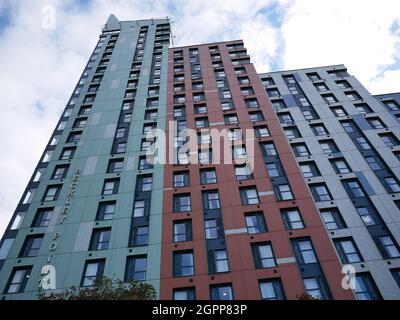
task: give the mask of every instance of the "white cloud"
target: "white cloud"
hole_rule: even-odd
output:
[[[72,0],[44,0],[28,1],[0,0],[0,11],[10,15],[10,25],[4,30],[0,30],[1,49],[0,54],[0,142],[2,149],[0,156],[0,236],[4,230],[41,155],[43,150],[95,44],[99,33],[110,13],[114,13],[120,20],[130,20],[170,16],[174,23],[175,45],[184,45],[243,38],[254,63],[260,72],[267,72],[280,61],[285,68],[297,68],[329,64],[345,63],[350,71],[377,93],[398,90],[400,71],[384,69],[395,62],[396,48],[399,44],[399,36],[389,32],[395,18],[400,22],[400,13],[398,1],[348,1],[239,0],[151,1],[93,0],[87,4],[83,1],[76,2]],[[53,4],[56,9],[56,30],[46,30],[41,28],[43,5]],[[282,20],[282,29],[277,28],[277,14]],[[269,10],[272,6],[273,12],[265,15],[264,9]],[[273,6],[278,1],[280,7]]]
[[[348,68],[350,73],[354,75],[374,93],[379,93],[377,89],[387,91],[383,88],[376,85],[379,83],[373,80],[385,67],[395,63],[398,57],[398,47],[400,43],[399,33],[395,34],[390,31],[394,21],[400,21],[400,2],[395,0],[363,1],[336,0],[332,1],[309,0],[305,1],[296,1],[289,7],[284,20],[283,32],[286,48],[284,55],[284,68],[288,69],[337,64],[345,64]],[[387,73],[393,81],[400,83],[397,73]],[[392,82],[384,75],[380,79],[387,83]]]

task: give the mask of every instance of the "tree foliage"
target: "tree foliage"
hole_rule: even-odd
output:
[[[71,287],[70,289],[56,292],[47,293],[40,289],[38,296],[40,300],[152,300],[156,299],[156,292],[153,286],[150,284],[133,280],[127,282],[123,282],[119,280],[113,280],[105,277],[97,279],[92,287]]]

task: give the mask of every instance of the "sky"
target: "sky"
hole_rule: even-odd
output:
[[[354,75],[374,94],[400,92],[400,0],[394,0],[173,0],[169,1],[149,0],[53,0],[0,0],[0,231],[2,235],[77,81],[97,41],[102,27],[111,13],[116,15],[119,20],[128,20],[170,17],[173,23],[174,46],[242,39],[259,73],[272,71],[338,64],[345,64],[350,74]]]

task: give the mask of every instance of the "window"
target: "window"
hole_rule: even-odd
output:
[[[366,114],[371,113],[373,112],[371,108],[366,104],[364,103],[360,103],[362,104],[355,104],[356,109],[357,109],[360,114]]]
[[[158,111],[156,110],[147,110],[145,113],[145,120],[157,120],[158,115]]]
[[[265,86],[270,86],[275,85],[275,84],[274,80],[270,77],[268,78],[262,78],[261,81],[262,79],[262,84]]]
[[[233,104],[232,101],[228,101],[226,102],[221,102],[221,109],[224,111],[236,109],[235,108]]]
[[[363,137],[358,137],[354,140],[356,140],[358,147],[362,150],[370,150],[371,148],[371,147],[368,141]]]
[[[117,143],[115,147],[114,153],[118,154],[123,153],[126,151],[126,144],[127,146],[126,142],[120,142],[122,143]]]
[[[233,159],[237,160],[240,159],[247,159],[247,155],[245,146],[244,145],[242,146],[234,145],[233,150]]]
[[[53,213],[54,208],[42,208],[37,210],[34,220],[33,219],[32,227],[45,227],[49,226]]]
[[[132,256],[127,258],[125,276],[125,281],[134,280],[138,281],[142,281],[146,280],[147,258],[144,254],[143,256]]]
[[[68,160],[72,159],[76,150],[76,147],[71,147],[73,148],[64,148],[61,154],[60,159],[61,160]]]
[[[392,177],[385,177],[384,180],[386,184],[387,189],[392,193],[400,192],[400,186],[396,178]]]
[[[299,264],[309,264],[316,263],[318,262],[311,242],[312,241],[307,238],[302,238],[304,239],[294,239],[292,243],[293,243],[294,249],[296,256],[296,258]]]
[[[198,162],[201,164],[208,164],[212,162],[212,151],[209,149],[202,149],[198,151]]]
[[[221,235],[219,223],[218,224],[217,219],[207,219],[204,221],[205,235],[206,239],[216,239],[220,237]]]
[[[224,115],[224,120],[225,124],[235,124],[239,123],[238,118],[236,114],[227,114],[229,115]]]
[[[290,200],[294,199],[294,197],[293,195],[289,184],[282,184],[274,187],[275,194],[278,200],[281,201]]]
[[[331,208],[327,209],[322,209],[320,210],[322,219],[328,231],[329,230],[335,230],[345,228],[346,226],[342,217],[338,209],[336,208]]]
[[[5,293],[9,294],[16,293],[20,293],[24,292],[32,270],[32,266],[28,266],[26,267],[22,267],[14,268],[9,279],[5,292]]]
[[[133,233],[133,245],[136,246],[144,246],[148,244],[149,228],[148,226],[137,226],[139,227],[135,227]]]
[[[323,151],[323,152],[328,154],[330,153],[334,153],[339,152],[339,150],[336,145],[334,141],[332,140],[321,140],[323,141],[319,141],[321,147]]]
[[[232,97],[230,91],[228,90],[223,90],[222,93],[222,98],[226,99],[230,99]]]
[[[54,201],[58,200],[58,197],[62,187],[62,185],[53,185],[47,187],[44,195],[42,199],[42,201]]]
[[[239,181],[253,179],[253,175],[251,166],[247,165],[238,165],[236,166],[235,167],[235,172],[236,180]]]
[[[270,163],[265,163],[266,169],[270,178],[278,177],[280,176],[284,176],[283,169],[281,166],[282,165],[278,162],[274,162]]]
[[[21,226],[23,220],[26,214],[26,212],[19,212],[17,213],[16,213],[13,219],[13,221],[11,225],[10,230],[18,230]]]
[[[332,111],[336,117],[343,117],[348,115],[348,114],[343,107],[335,107],[330,109],[332,110]]]
[[[324,298],[320,284],[317,278],[315,277],[312,277],[308,278],[304,278],[303,281],[307,294],[315,298],[319,299]]]
[[[233,300],[234,298],[233,294],[232,285],[230,284],[221,284],[217,285],[211,285],[210,288],[210,296],[211,300]]]
[[[252,98],[250,99],[245,99],[245,103],[247,108],[255,108],[259,107],[259,104],[257,99],[256,98]]]
[[[400,268],[395,268],[397,269],[392,269],[390,270],[399,288],[400,288]]]
[[[109,246],[110,239],[111,233],[111,228],[103,228],[101,229],[94,229],[92,235],[90,245],[90,251],[101,250],[107,250]]]
[[[173,111],[174,118],[182,117],[186,115],[186,108],[184,107],[175,107]]]
[[[219,209],[220,207],[219,193],[217,192],[219,191],[204,191],[203,194],[203,203],[204,209],[212,210],[215,209]]]
[[[143,175],[137,177],[136,190],[136,192],[147,192],[152,190],[152,184],[153,180],[152,175]]]
[[[53,151],[46,151],[43,157],[42,162],[48,162],[50,161],[53,154]]]
[[[393,236],[387,235],[383,236],[381,236],[377,239],[379,239],[379,242],[383,250],[384,250],[385,256],[384,258],[396,258],[400,257],[400,253],[397,245],[394,241],[392,237]]]
[[[39,234],[37,235],[27,236],[20,252],[19,257],[35,257],[38,255],[44,236],[43,234]]]
[[[345,80],[338,80],[340,81],[335,81],[337,85],[340,89],[346,89],[351,87],[351,85]]]
[[[316,177],[321,175],[320,172],[315,163],[315,162],[310,161],[312,162],[307,162],[299,163],[300,168],[304,178],[309,178]]]
[[[345,186],[346,186],[348,191],[351,195],[354,198],[365,197],[365,194],[361,186],[358,182],[359,181],[351,180],[349,181],[344,181]]]
[[[262,233],[267,231],[267,228],[263,212],[256,212],[252,213],[249,213],[245,215],[245,219],[248,233],[251,234]]]
[[[379,135],[386,146],[389,147],[397,146],[399,145],[399,141],[395,135],[391,133],[387,133],[385,134],[381,134]]]
[[[332,104],[337,102],[337,100],[335,96],[331,94],[327,95],[324,95],[322,96],[327,104]]]
[[[284,100],[275,100],[271,102],[272,106],[274,110],[278,110],[282,109],[287,108],[286,104],[285,104]]]
[[[279,90],[275,88],[273,88],[265,90],[267,91],[268,96],[273,98],[274,97],[279,97],[280,95],[280,94]]]
[[[214,168],[210,169],[204,169],[200,170],[200,174],[201,184],[210,184],[217,183],[217,177],[216,172]]]
[[[379,160],[373,156],[366,156],[365,159],[372,170],[381,170],[383,169],[382,165],[381,165]]]
[[[373,129],[381,129],[386,128],[386,126],[383,122],[383,121],[378,118],[371,118],[367,119],[368,122]]]
[[[22,204],[28,204],[32,202],[34,194],[35,194],[36,190],[37,189],[28,189],[23,199]]]
[[[192,90],[202,90],[204,87],[203,82],[193,82],[192,85]]]
[[[289,230],[301,229],[304,228],[304,224],[302,218],[298,209],[294,208],[295,209],[287,209],[281,210],[281,212],[286,229]]]
[[[137,200],[134,202],[133,217],[142,217],[148,214],[148,206],[146,201],[144,200]]]
[[[256,126],[258,127],[254,127],[255,131],[255,133],[256,137],[261,138],[265,137],[269,137],[270,135],[270,133],[267,126]]]
[[[274,255],[272,248],[272,245],[269,243],[258,243],[254,244],[253,242],[252,247],[253,256],[256,268],[268,268],[275,267],[276,263]]]
[[[265,120],[264,119],[264,117],[261,111],[256,111],[258,112],[253,112],[249,113],[249,117],[251,122],[256,122]]]
[[[306,118],[304,119],[311,121],[309,120],[314,120],[319,119],[319,117],[314,110],[303,110],[302,112],[304,117]]]
[[[114,159],[110,160],[108,165],[107,172],[108,173],[121,173],[123,170],[123,159]]]
[[[173,289],[173,299],[176,300],[194,300],[196,299],[195,292],[195,288],[193,287],[189,287],[187,288],[183,288]]]
[[[369,273],[357,273],[356,278],[355,294],[358,300],[378,300],[382,299],[378,289],[373,279]]]
[[[311,106],[310,103],[306,97],[300,97],[297,99],[301,107],[309,107]],[[309,119],[306,117],[307,120],[311,120]]]
[[[190,194],[176,194],[178,195],[174,195],[173,200],[174,205],[173,206],[174,212],[184,212],[191,211],[191,201]]]
[[[251,95],[255,94],[254,93],[254,91],[252,87],[245,87],[240,89],[242,90],[241,91],[242,95],[246,96]]]
[[[360,100],[361,98],[361,97],[358,93],[354,91],[349,91],[351,92],[345,92],[346,97],[351,101],[353,101]]]
[[[173,222],[173,241],[176,242],[180,242],[191,241],[192,239],[192,225],[191,220],[178,220]]]
[[[313,131],[315,136],[320,136],[325,135],[329,133],[325,127],[325,126],[321,124],[316,124],[318,125],[312,125],[311,127]]]
[[[277,151],[276,150],[273,142],[267,142],[269,143],[265,143],[261,144],[262,148],[264,152],[265,156],[275,156],[277,155]]]
[[[383,102],[385,105],[389,110],[390,111],[399,111],[400,109],[400,107],[398,103],[394,100],[389,100],[387,101],[383,101]]]
[[[313,85],[315,86],[315,88],[320,92],[327,91],[330,89],[323,83],[317,83]]]
[[[75,120],[73,127],[76,128],[82,128],[86,126],[87,121],[87,117],[83,118],[79,118]]]
[[[126,129],[124,128],[118,128],[116,132],[115,138],[116,137],[117,138],[123,138],[125,135]]]
[[[80,141],[82,134],[82,132],[74,132],[70,133],[67,139],[67,143],[78,143]]]
[[[240,188],[240,192],[241,200],[242,205],[246,205],[259,204],[259,200],[258,193],[256,187],[243,187],[245,188]]]
[[[59,131],[64,130],[66,126],[67,122],[68,121],[60,121],[58,126],[56,130]]]
[[[145,135],[150,135],[154,134],[152,132],[153,129],[156,129],[156,123],[152,123],[148,124],[145,124],[143,127],[143,129],[142,134]]]
[[[196,114],[203,114],[207,113],[207,106],[204,104],[197,104],[199,105],[195,105],[194,108]]]
[[[140,170],[144,170],[151,169],[153,168],[153,164],[148,161],[153,160],[151,159],[146,158],[146,156],[141,156],[139,159],[138,169]]]
[[[285,300],[285,296],[281,280],[278,278],[274,278],[276,279],[263,280],[259,281],[259,286],[261,294],[262,299],[265,300]]]
[[[351,171],[351,170],[344,158],[339,158],[335,159],[329,161],[331,162],[333,168],[337,174],[343,174],[350,173]]]
[[[173,269],[174,277],[179,277],[190,276],[194,275],[194,260],[193,251],[179,251],[173,253],[173,261],[174,267]]]
[[[352,238],[342,238],[340,239],[334,239],[334,243],[337,251],[343,264],[362,262],[363,260],[358,250]]]
[[[90,260],[86,262],[82,279],[82,283],[81,284],[83,287],[92,286],[96,283],[96,281],[100,280],[103,276],[105,264],[105,260]]]
[[[57,145],[58,141],[59,141],[60,137],[58,134],[57,136],[53,136],[49,144],[52,146]]]
[[[292,147],[294,153],[296,157],[300,157],[309,156],[310,154],[310,153],[307,147],[304,143],[300,143],[302,144],[293,144]]]
[[[281,124],[291,124],[293,123],[293,119],[290,113],[282,113],[278,114],[278,116],[279,119]]]
[[[285,134],[288,139],[293,139],[302,137],[299,131],[296,126],[290,126],[292,127],[287,127],[283,128]]]
[[[318,202],[324,201],[328,201],[332,200],[332,197],[328,189],[325,184],[313,184],[311,185],[310,186],[311,192],[315,201]]]
[[[226,250],[222,249],[223,250],[215,250],[213,253],[214,262],[213,269],[212,273],[216,272],[214,273],[228,272],[229,270],[228,258]]]
[[[195,124],[196,128],[201,128],[208,127],[209,125],[208,118],[206,117],[202,117],[200,118],[196,118],[195,120]]]
[[[119,185],[119,179],[106,179],[104,182],[103,186],[102,195],[110,195],[118,193]]]
[[[175,188],[189,186],[190,183],[189,178],[189,172],[187,171],[182,171],[178,172],[174,172],[173,177],[173,184]]]
[[[79,111],[79,115],[85,115],[90,113],[91,112],[91,108],[93,107],[90,106],[82,106]]]
[[[107,202],[100,202],[98,208],[97,213],[96,220],[100,221],[103,220],[112,220],[115,213],[116,205],[116,201],[109,201]]]

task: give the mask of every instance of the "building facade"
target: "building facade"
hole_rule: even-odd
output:
[[[400,261],[399,244],[400,238],[399,191],[399,141],[400,129],[396,115],[398,108],[398,94],[386,95],[374,97],[364,88],[354,76],[349,75],[344,65],[332,66],[261,74],[260,77],[278,117],[305,179],[318,207],[328,233],[343,264],[351,263],[355,267],[358,286],[355,294],[359,299],[366,296],[387,299],[400,299],[399,272]]]
[[[372,97],[342,65],[258,75],[241,40],[171,48],[171,30],[169,18],[120,22],[111,15],[29,182],[0,243],[0,292],[2,299],[36,299],[39,288],[62,290],[75,286],[92,286],[96,279],[104,276],[121,280],[135,279],[153,284],[160,299],[296,299],[304,293],[326,299],[399,299],[400,263],[398,258],[400,189],[398,183],[400,150],[396,147],[399,134],[397,111],[399,100],[396,94]],[[343,265],[350,265],[350,272],[356,272],[356,290],[343,287]]]

